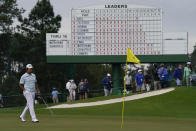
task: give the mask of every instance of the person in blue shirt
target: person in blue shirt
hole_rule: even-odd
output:
[[[85,99],[88,99],[88,87],[89,89],[88,84],[88,79],[85,79],[84,82],[84,89],[85,95]]]
[[[176,85],[178,86],[182,86],[182,77],[183,79],[182,65],[180,64],[179,63],[178,68],[175,69],[174,73],[174,77],[176,81]]]
[[[0,94],[0,108],[3,108],[3,97],[1,93]]]
[[[166,68],[165,68],[163,64],[162,64],[158,71],[160,81],[161,87],[162,88],[163,88],[167,87],[168,79],[168,72]]]
[[[80,95],[80,100],[85,99],[85,95],[84,86],[84,79],[81,79],[81,80],[78,85],[78,91]]]
[[[144,85],[144,77],[142,73],[142,71],[143,70],[139,69],[137,75],[136,73],[135,79],[136,91],[139,92],[137,91],[141,91],[145,90],[144,87],[143,83]]]
[[[59,101],[58,96],[59,92],[55,89],[57,88],[53,88],[52,95],[53,104],[54,103],[58,103]]]
[[[112,84],[111,75],[108,73],[106,77],[104,77],[102,81],[102,86],[103,84],[105,96],[109,96],[111,94],[112,90]]]

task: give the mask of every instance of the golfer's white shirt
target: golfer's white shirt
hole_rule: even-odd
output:
[[[35,92],[35,85],[37,81],[36,78],[35,74],[31,73],[31,74],[26,73],[22,75],[20,80],[20,84],[23,84],[25,89],[23,92],[24,95],[26,99],[27,103],[27,104],[22,113],[20,116],[20,117],[24,118],[28,110],[29,110],[30,114],[32,118],[33,121],[34,119],[35,121],[36,117],[34,110],[34,106]]]
[[[31,74],[26,73],[22,75],[20,80],[20,84],[23,84],[25,89],[26,90],[30,92],[35,92],[35,85],[37,81],[36,78],[35,74],[31,73]]]

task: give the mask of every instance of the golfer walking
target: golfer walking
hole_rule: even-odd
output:
[[[28,110],[29,110],[32,120],[32,122],[39,122],[39,121],[36,117],[34,109],[34,107],[35,94],[36,90],[39,96],[40,93],[37,82],[35,74],[32,73],[33,66],[31,64],[27,64],[26,67],[26,73],[22,75],[19,83],[19,87],[23,90],[23,94],[26,99],[27,103],[26,106],[23,111],[21,115],[20,116],[21,121],[23,122],[27,121],[24,118]]]

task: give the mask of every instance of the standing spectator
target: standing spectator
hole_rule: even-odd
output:
[[[152,74],[154,82],[153,81],[154,89],[155,90],[156,90],[160,88],[160,81],[158,72],[158,68],[157,64],[153,64]]]
[[[88,79],[85,79],[84,82],[84,87],[85,99],[88,99],[88,87],[89,89],[88,84]]]
[[[70,93],[69,88],[70,90],[71,80],[67,80],[69,81],[66,83],[66,88],[68,91]],[[71,96],[67,96],[67,99],[71,98],[69,97]],[[67,92],[67,94],[68,94],[68,93]],[[69,94],[69,95],[70,95],[71,94]]]
[[[182,86],[182,79],[183,75],[182,70],[182,65],[180,64],[179,63],[178,68],[175,69],[174,73],[174,77],[176,81],[176,85],[178,86]]]
[[[124,80],[126,87],[126,91],[128,95],[130,91],[133,93],[132,82],[132,77],[130,72],[128,70],[126,77],[125,75]]]
[[[144,77],[145,81],[144,79],[146,90],[149,91],[150,91],[151,87],[152,79],[150,72],[151,71],[147,71],[147,73]]]
[[[66,89],[69,90],[71,82],[71,80],[69,80],[66,84]]]
[[[139,92],[143,90],[144,90],[144,84],[143,86],[144,82],[144,77],[142,73],[142,71],[143,70],[139,69],[137,75],[136,73],[135,79],[136,91]]]
[[[191,84],[191,72],[192,74],[191,66],[191,62],[187,62],[187,65],[184,69],[184,79],[185,77],[187,87],[189,86],[193,86]]]
[[[77,87],[74,81],[75,80],[70,80],[70,83],[68,88],[70,95],[70,99],[71,101],[75,101],[76,93],[75,91]]]
[[[112,89],[112,84],[111,75],[108,73],[106,77],[104,79],[103,77],[102,84],[104,88],[104,90],[105,96],[109,96],[111,94],[112,90],[111,87]]]
[[[84,80],[82,78],[80,82],[78,85],[78,91],[80,95],[80,100],[83,99],[85,99],[85,95],[84,86]]]
[[[53,104],[54,103],[59,103],[58,94],[60,93],[55,89],[57,88],[53,88],[52,95]]]
[[[168,79],[168,72],[166,68],[165,69],[164,64],[162,64],[158,71],[160,81],[161,87],[162,88],[163,88],[167,87]]]
[[[3,97],[1,93],[0,96],[0,108],[3,108]]]

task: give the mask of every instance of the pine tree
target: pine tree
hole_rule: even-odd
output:
[[[24,65],[30,63],[35,67],[35,71],[37,72],[38,83],[46,89],[40,89],[44,92],[48,92],[48,81],[58,77],[54,76],[54,71],[57,71],[56,72],[62,80],[61,81],[64,79],[64,71],[61,71],[59,67],[63,65],[55,65],[47,64],[46,59],[46,33],[57,33],[59,29],[61,26],[61,17],[62,16],[58,15],[55,16],[53,8],[49,0],[41,0],[36,3],[36,4],[28,16],[28,17],[20,21],[22,22],[21,27],[20,26],[21,31],[28,41],[27,40],[25,45],[24,43],[24,52],[27,52],[23,59],[24,59]]]

